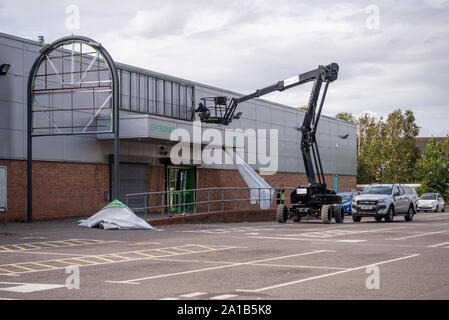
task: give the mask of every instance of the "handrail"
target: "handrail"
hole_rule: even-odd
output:
[[[181,215],[188,213],[193,214],[215,211],[223,212],[228,211],[237,210],[239,204],[249,210],[251,205],[255,205],[263,201],[270,201],[270,208],[274,209],[273,202],[282,203],[290,201],[290,192],[298,187],[262,187],[258,188],[242,187],[211,187],[207,188],[198,188],[182,190],[169,190],[127,194],[125,197],[125,203],[137,212],[145,211],[145,219],[152,218],[156,215],[157,217],[173,216],[175,212]],[[262,194],[262,190],[274,190],[268,197]],[[136,206],[132,205],[137,202],[143,203],[143,206]],[[284,189],[284,197],[280,196],[280,189]],[[188,200],[188,193],[192,194]],[[229,207],[229,203],[235,204]],[[246,196],[241,195],[244,192]]]

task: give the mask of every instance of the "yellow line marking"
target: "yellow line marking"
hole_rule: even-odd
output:
[[[89,264],[97,264],[100,262],[92,261],[88,260],[79,258],[71,258],[71,259],[79,261],[88,263]]]
[[[72,239],[74,240],[69,240],[73,242],[78,242],[84,244],[93,244],[90,242],[80,240]]]
[[[79,263],[72,262],[61,260],[55,260],[55,262],[58,262],[70,265],[80,266],[84,266],[81,264],[77,264]]]
[[[58,247],[60,246],[47,242],[43,242],[39,244],[44,245],[46,245],[54,247]]]
[[[30,239],[34,240],[38,239],[40,240],[47,239],[47,237],[22,237],[24,238],[20,238],[18,239],[25,240],[30,240]]]
[[[26,248],[24,248],[19,245],[11,245],[14,247],[18,248],[20,250],[26,250]]]
[[[11,251],[15,251],[13,250],[3,246],[0,246],[0,248],[6,251],[13,252]]]
[[[177,254],[178,254],[178,253],[166,250],[160,249],[155,249],[156,251],[165,253],[174,254],[174,255]]]
[[[63,241],[58,241],[58,243],[66,244],[67,245],[72,246],[77,245],[69,242]]]
[[[94,258],[109,262],[114,262],[116,261],[112,260],[98,256],[95,256]]]
[[[15,273],[17,272],[6,269],[0,268],[0,271],[5,271],[9,273]]]
[[[36,265],[52,269],[58,269],[58,267],[53,266],[39,263],[35,262],[32,262],[33,265]]]
[[[136,246],[151,245],[159,245],[162,243],[156,242],[140,242],[136,243],[128,244],[128,246]]]
[[[174,247],[171,249],[178,250],[186,252],[196,252],[196,251],[188,249],[181,248],[175,247]]]
[[[18,268],[23,269],[29,271],[35,271],[35,269],[32,269],[30,268],[17,265],[9,265],[9,266]]]
[[[130,260],[130,258],[124,257],[117,254],[110,254],[107,256],[112,256],[126,260]]]
[[[202,245],[198,245],[196,246],[211,250],[216,250],[216,248],[214,248]]]
[[[150,257],[157,257],[154,255],[148,254],[140,252],[133,252],[136,254],[145,256]]]
[[[30,244],[22,244],[25,246],[29,246],[33,248],[37,248],[40,249],[43,247],[36,246],[38,245]]]

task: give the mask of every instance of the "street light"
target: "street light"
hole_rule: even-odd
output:
[[[381,184],[383,180],[383,172],[385,168],[386,170],[386,165],[382,163],[380,166],[380,172],[381,174],[380,179]]]
[[[6,75],[8,72],[10,68],[10,65],[8,64],[1,64],[0,67],[0,75]]]

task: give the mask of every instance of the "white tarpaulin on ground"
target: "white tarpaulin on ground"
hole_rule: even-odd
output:
[[[129,207],[117,200],[115,200],[95,214],[89,218],[85,220],[80,220],[78,226],[90,227],[91,228],[97,227],[98,228],[102,228],[106,230],[117,229],[123,230],[138,229],[144,229],[151,230],[155,228],[150,225],[142,219],[137,216]]]
[[[250,167],[237,153],[232,150],[226,149],[226,151],[231,157],[235,153],[236,165],[239,172],[246,183],[251,188],[251,200],[255,200],[258,202],[261,209],[271,209],[272,200],[274,197],[274,191],[271,187],[261,176],[257,174],[255,170]]]

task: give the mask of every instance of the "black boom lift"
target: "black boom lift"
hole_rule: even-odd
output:
[[[282,203],[278,205],[276,213],[278,222],[285,223],[289,218],[298,223],[303,216],[312,216],[318,218],[324,223],[330,223],[333,215],[337,223],[342,223],[344,218],[343,207],[337,204],[341,203],[341,198],[333,189],[328,189],[326,183],[316,139],[316,133],[329,84],[337,79],[339,67],[335,62],[325,66],[320,66],[316,69],[279,82],[250,94],[239,98],[215,97],[202,98],[205,107],[211,111],[207,116],[200,117],[202,122],[227,125],[234,119],[240,118],[241,112],[235,113],[236,109],[239,104],[275,91],[283,91],[313,81],[312,89],[303,123],[299,130],[302,136],[300,146],[304,162],[307,177],[309,184],[300,186],[291,192],[291,208]]]

